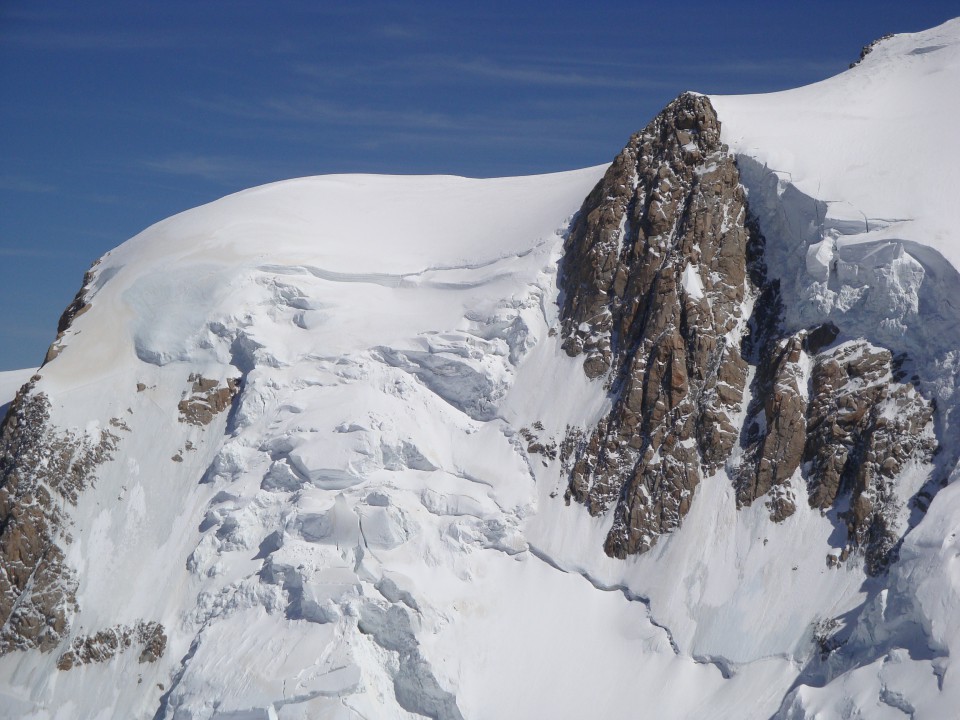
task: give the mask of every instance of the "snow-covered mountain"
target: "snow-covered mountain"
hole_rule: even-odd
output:
[[[948,718],[960,707],[960,620],[958,436],[960,317],[960,140],[951,127],[960,110],[960,19],[925,32],[884,38],[849,71],[813,86],[759,97],[680,96],[630,141],[610,166],[525,178],[331,176],[293,180],[242,192],[160,222],[99,259],[65,314],[45,363],[12,401],[0,441],[0,716],[14,718],[682,718]]]

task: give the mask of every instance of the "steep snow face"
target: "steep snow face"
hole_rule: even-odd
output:
[[[542,676],[566,672],[570,681],[547,711],[591,707],[591,696],[573,681],[571,656],[594,654],[590,683],[616,672],[625,677],[679,672],[697,686],[724,683],[717,669],[674,656],[667,633],[650,622],[646,605],[559,571],[528,550],[521,527],[536,508],[537,494],[520,436],[499,410],[532,349],[552,357],[547,329],[554,320],[555,268],[567,221],[603,171],[602,167],[551,176],[484,181],[449,178],[316,178],[257,189],[162,222],[105,257],[89,276],[82,307],[60,340],[62,352],[42,369],[33,393],[50,399],[48,432],[70,431],[79,443],[109,435],[116,447],[78,497],[64,501],[50,533],[64,555],[62,585],[71,589],[68,627],[51,653],[15,650],[2,657],[2,714],[11,717],[284,717],[504,716],[515,703],[529,699],[523,673],[505,673],[503,659],[522,644],[544,648],[561,624],[571,625],[570,650],[552,657]],[[553,404],[568,417],[588,415],[604,402],[571,362],[560,362],[527,386],[566,388]],[[637,655],[628,626],[651,651]],[[505,692],[493,703],[488,691],[502,680]],[[690,694],[677,702],[696,705],[703,699]],[[611,712],[624,700],[610,697]]]
[[[604,556],[578,510],[564,508],[556,444],[569,424],[587,429],[609,408],[606,396],[559,347],[555,275],[568,220],[605,169],[595,168],[553,176],[487,181],[446,178],[317,178],[254,190],[162,222],[104,258],[90,275],[82,305],[33,391],[50,399],[48,432],[88,442],[107,436],[115,448],[74,500],[61,502],[63,524],[50,531],[64,558],[61,584],[71,589],[68,626],[48,653],[17,649],[0,658],[0,716],[19,717],[287,718],[584,716],[599,711],[618,716],[634,710],[640,692],[668,716],[737,715],[745,695],[772,712],[793,678],[791,652],[808,653],[804,611],[790,631],[731,652],[726,615],[698,629],[697,592],[676,603],[672,570],[651,574],[655,603],[620,580],[623,568]],[[786,571],[782,557],[800,553],[795,530],[773,540],[770,578],[744,592],[750,600]],[[753,530],[731,539],[711,586],[715,593],[735,590],[729,575]],[[697,536],[675,546],[679,564],[703,576]],[[424,227],[436,252],[431,259],[419,217],[443,207],[450,224]],[[405,196],[383,213],[370,207],[371,197]],[[676,635],[655,615],[675,605]],[[563,555],[568,544],[583,546],[580,566]],[[718,536],[737,518],[729,501]],[[595,689],[613,682],[617,690],[598,698]],[[730,673],[742,659],[750,671]]]
[[[899,353],[905,375],[912,375],[926,396],[936,401],[940,475],[952,483],[937,494],[923,520],[914,509],[914,528],[906,537],[888,577],[862,586],[867,598],[858,610],[817,625],[824,662],[809,665],[783,703],[776,717],[949,717],[957,711],[957,687],[950,681],[953,657],[960,651],[960,591],[950,566],[957,527],[955,469],[960,443],[957,354],[960,280],[960,209],[954,191],[960,181],[960,139],[946,121],[960,112],[960,19],[927,31],[882,39],[852,70],[820,83],[779,94],[711,98],[722,123],[722,138],[735,154],[752,210],[766,239],[765,257],[770,275],[780,281],[787,332],[830,320],[840,329],[841,339],[864,338]]]
[[[958,18],[926,32],[893,36],[877,43],[861,62],[847,72],[814,85],[769,95],[711,97],[722,123],[722,138],[736,155],[752,207],[768,240],[766,259],[772,275],[782,279],[788,325],[797,328],[831,319],[850,336],[860,336],[911,356],[931,395],[947,406],[954,393],[956,330],[960,315],[957,299],[960,288],[960,209],[954,190],[960,182],[960,138],[947,121],[960,112],[960,22]],[[949,418],[950,408],[945,406],[942,418]]]
[[[960,140],[951,123],[960,111],[960,95],[956,91],[960,67],[960,18],[928,31],[898,35],[881,41],[853,69],[819,83],[783,92],[746,96],[710,96],[722,122],[722,136],[733,152],[752,157],[807,196],[825,203],[826,214],[819,219],[826,227],[842,229],[845,243],[863,241],[867,232],[883,231],[870,239],[912,239],[937,251],[956,267],[960,267],[960,210],[954,189],[960,181]]]

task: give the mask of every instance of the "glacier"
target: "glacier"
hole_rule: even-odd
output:
[[[2,401],[35,376],[13,409],[41,395],[49,406],[37,447],[58,448],[72,474],[85,448],[104,447],[73,496],[52,493],[48,538],[62,556],[53,590],[65,596],[47,618],[38,578],[11,602],[22,628],[48,627],[29,638],[4,622],[8,645],[0,656],[0,717],[200,719],[614,717],[693,718],[945,718],[960,705],[952,658],[960,651],[960,614],[957,386],[960,142],[949,126],[960,106],[960,19],[928,31],[883,39],[850,71],[811,86],[771,95],[710,97],[754,219],[764,237],[767,274],[779,282],[787,332],[831,322],[841,329],[836,345],[862,340],[904,357],[903,371],[936,406],[933,423],[940,448],[932,467],[944,480],[926,509],[908,512],[898,560],[876,577],[854,561],[831,566],[837,518],[799,501],[795,513],[775,523],[763,502],[740,508],[728,465],[701,479],[683,523],[644,553],[618,560],[603,551],[615,517],[566,501],[565,441],[594,429],[616,401],[602,377],[591,379],[562,346],[558,269],[577,211],[608,170],[607,165],[532,177],[489,179],[347,175],[296,179],[244,191],[160,222],[107,254],[89,271],[77,305],[40,370],[0,375]],[[908,465],[897,480],[912,495],[930,482],[928,466]],[[685,266],[682,290],[699,303],[707,296],[700,268]],[[797,498],[807,495],[799,469],[787,482]],[[800,356],[808,383],[813,353]],[[21,465],[6,463],[8,486]],[[736,422],[748,419],[748,397]]]

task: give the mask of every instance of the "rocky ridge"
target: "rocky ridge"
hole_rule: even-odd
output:
[[[94,272],[95,265],[85,272],[80,289],[61,315],[58,322],[57,335],[49,347],[44,360],[44,365],[57,357],[64,347],[64,337],[76,318],[84,314],[91,306],[88,298],[88,294],[94,281]]]
[[[615,521],[606,542],[607,553],[620,557],[649,549],[660,535],[676,528],[687,511],[703,467],[708,473],[719,469],[738,439],[733,420],[739,412],[748,371],[738,345],[748,299],[746,206],[735,163],[720,143],[719,123],[707,97],[686,93],[668,106],[647,128],[633,137],[584,204],[566,242],[561,278],[564,348],[569,355],[585,354],[584,370],[590,378],[605,375],[615,399],[613,410],[589,437],[573,461],[568,496],[584,503],[595,516],[615,505]]]
[[[933,430],[934,408],[911,381],[906,383],[890,350],[856,339],[837,345],[842,329],[830,322],[794,332],[785,325],[779,278],[769,278],[764,258],[765,240],[750,211],[736,160],[720,142],[720,123],[707,97],[685,93],[629,142],[584,204],[568,236],[560,278],[563,346],[569,356],[584,356],[583,369],[589,378],[603,378],[612,400],[612,409],[589,434],[568,436],[564,464],[570,474],[566,498],[583,503],[593,515],[615,514],[603,549],[616,558],[648,550],[660,536],[679,527],[701,479],[724,468],[733,483],[739,508],[764,498],[772,520],[779,523],[797,511],[797,482],[806,482],[809,506],[834,516],[847,535],[831,565],[861,550],[868,573],[882,572],[895,557],[910,496],[898,488],[898,474],[912,462],[929,471],[937,445]]]
[[[94,480],[97,467],[110,459],[117,446],[118,436],[108,430],[101,430],[98,437],[88,437],[50,427],[50,402],[43,393],[33,393],[36,377],[21,389],[8,411],[0,437],[0,655],[15,650],[34,648],[49,652],[56,647],[69,629],[70,616],[75,612],[77,580],[74,572],[66,563],[61,545],[69,543],[68,520],[62,509],[76,504],[78,497]]]

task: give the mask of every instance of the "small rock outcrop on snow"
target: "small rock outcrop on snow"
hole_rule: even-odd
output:
[[[229,408],[239,389],[239,380],[234,378],[227,378],[225,386],[220,386],[217,380],[205,378],[195,373],[188,377],[191,387],[189,395],[179,402],[178,407],[181,421],[190,424],[202,426],[209,425],[216,415]]]
[[[92,635],[75,637],[69,649],[58,658],[57,665],[58,670],[65,671],[82,664],[107,662],[134,644],[140,649],[138,662],[154,662],[163,656],[167,639],[162,625],[156,622],[148,622],[140,621],[133,627],[122,625],[99,631]]]
[[[93,281],[93,273],[88,270],[85,274],[80,289],[71,302],[63,312],[58,322],[57,335],[54,341],[50,346],[44,359],[44,363],[49,362],[57,357],[62,350],[64,338],[73,323],[74,319],[86,312],[90,307],[87,297],[88,292]]]

